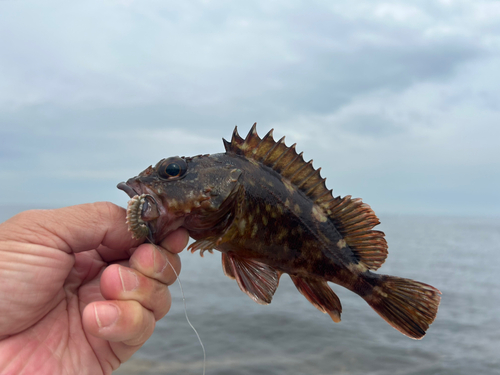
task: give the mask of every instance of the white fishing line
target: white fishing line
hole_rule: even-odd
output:
[[[180,289],[182,297],[184,308],[185,318],[189,325],[196,335],[201,346],[203,351],[203,375],[205,375],[206,367],[206,353],[205,348],[199,335],[197,331],[193,325],[190,321],[187,312],[187,308],[185,296],[179,276],[170,262],[167,260],[168,265],[170,266],[174,273],[177,279]],[[158,248],[159,247],[152,243],[155,248],[159,251],[161,252],[162,250]]]

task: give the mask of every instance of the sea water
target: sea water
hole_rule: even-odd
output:
[[[389,257],[378,272],[415,279],[435,286],[443,292],[439,312],[427,335],[420,341],[409,339],[391,327],[358,296],[334,284],[330,284],[343,304],[342,323],[334,324],[328,316],[318,311],[297,291],[287,275],[283,275],[272,303],[267,306],[258,305],[239,289],[235,281],[224,276],[220,263],[220,252],[206,253],[204,257],[186,252],[181,253],[183,266],[180,276],[185,293],[189,317],[201,336],[207,352],[207,374],[267,374],[418,375],[481,375],[500,374],[500,218],[417,217],[381,215],[382,224],[376,228],[384,231],[389,244]],[[173,299],[171,311],[159,322],[152,337],[116,374],[169,374],[173,375],[202,374],[203,352],[194,333],[186,322],[178,284],[170,287]],[[0,219],[4,220],[13,211],[3,210]]]

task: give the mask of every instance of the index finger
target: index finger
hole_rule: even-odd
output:
[[[0,240],[7,240],[35,244],[55,248],[68,253],[85,251],[97,248],[101,245],[116,251],[126,251],[132,247],[138,246],[142,241],[133,239],[128,230],[126,222],[126,210],[123,208],[109,202],[98,202],[48,210],[33,210],[20,213],[0,225]]]

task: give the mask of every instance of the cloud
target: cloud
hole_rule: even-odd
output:
[[[479,56],[482,50],[471,37],[465,38],[456,28],[454,19],[438,20],[418,8],[384,3],[372,6],[370,2],[363,2],[366,13],[358,14],[355,6],[344,5],[338,9],[319,3],[306,8],[301,4],[295,7],[268,7],[262,2],[242,7],[223,7],[220,3],[186,2],[180,4],[168,2],[129,3],[126,7],[91,1],[84,4],[52,3],[57,6],[39,5],[17,13],[1,12],[2,35],[12,35],[0,44],[8,59],[2,63],[1,77],[7,86],[0,103],[7,107],[49,103],[60,103],[67,106],[126,106],[165,102],[204,107],[228,103],[242,107],[249,101],[260,110],[266,109],[259,100],[261,96],[279,98],[277,105],[289,109],[298,105],[310,111],[328,110],[342,104],[357,93],[388,87],[396,89],[406,87],[416,81],[449,76],[457,65]],[[13,33],[22,19],[33,26],[20,33]],[[439,26],[449,28],[449,33],[428,35],[430,30]],[[414,14],[413,23],[404,22],[402,14]]]
[[[284,136],[316,161],[338,193],[379,197],[384,208],[398,193],[406,210],[435,210],[436,198],[429,204],[413,201],[415,196],[442,197],[440,212],[457,212],[458,199],[450,201],[446,196],[458,197],[470,193],[491,196],[500,183],[491,171],[500,168],[497,149],[499,108],[500,7],[493,1],[417,1],[410,3],[387,1],[291,1],[232,3],[221,1],[127,1],[70,3],[59,1],[0,2],[0,34],[8,37],[0,38],[0,173],[10,179],[4,199],[30,200],[49,204],[112,198],[102,192],[120,180],[133,176],[164,156],[222,152],[221,137],[229,138],[235,124],[244,135],[255,120],[262,135],[275,126],[277,138]],[[465,209],[493,213],[498,207],[479,202],[479,207]]]

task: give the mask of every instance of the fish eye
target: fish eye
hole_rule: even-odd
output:
[[[160,162],[157,168],[158,174],[160,178],[165,179],[177,179],[183,177],[187,170],[187,164],[183,159],[178,157],[169,158]]]

